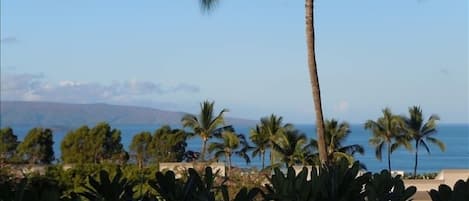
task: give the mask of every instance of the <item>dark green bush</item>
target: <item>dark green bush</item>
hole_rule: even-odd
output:
[[[337,164],[323,167],[318,170],[313,168],[310,174],[312,178],[308,178],[308,171],[305,167],[297,176],[293,168],[289,168],[285,174],[277,168],[269,179],[270,183],[266,185],[264,191],[259,188],[234,187],[229,179],[217,176],[210,167],[205,168],[203,173],[199,173],[194,169],[189,169],[188,174],[177,180],[175,173],[171,171],[157,173],[156,168],[139,168],[134,165],[121,166],[100,164],[83,164],[64,171],[61,166],[50,166],[44,176],[32,174],[23,179],[15,179],[5,171],[0,171],[0,201],[27,201],[31,200],[66,201],[98,200],[119,201],[129,201],[133,200],[148,201],[250,201],[258,200],[277,201],[366,201],[399,201],[409,200],[416,191],[415,187],[405,188],[401,176],[393,177],[386,171],[372,175],[368,173],[359,176],[360,165],[357,161],[350,168],[346,160]],[[434,200],[442,201],[467,200],[468,182],[458,181],[453,191],[447,186],[440,186],[439,192],[434,190],[430,193]]]
[[[278,168],[274,170],[274,174],[270,180],[272,183],[267,185],[266,200],[287,201],[314,201],[318,200],[325,201],[331,200],[335,201],[344,200],[364,200],[365,194],[363,188],[370,178],[369,174],[358,176],[360,168],[359,162],[355,162],[349,169],[347,161],[343,160],[336,164],[320,168],[319,171],[315,168],[311,171],[311,179],[308,181],[307,174],[307,169],[305,168],[296,176],[293,168],[289,168],[286,177]]]
[[[447,185],[443,184],[439,186],[438,190],[431,189],[429,193],[433,201],[468,201],[469,199],[469,177],[466,181],[462,180],[458,180],[454,185],[453,190]]]
[[[102,169],[99,173],[99,179],[96,179],[91,176],[88,176],[88,185],[82,186],[87,190],[77,193],[91,201],[133,201],[133,188],[135,184],[125,178],[123,178],[121,170],[117,168],[115,175],[111,177],[111,175],[106,171]]]
[[[409,200],[415,193],[417,189],[413,186],[406,188],[405,187],[400,175],[393,177],[388,170],[382,170],[381,173],[374,173],[370,181],[366,186],[367,198],[368,201],[404,201]]]

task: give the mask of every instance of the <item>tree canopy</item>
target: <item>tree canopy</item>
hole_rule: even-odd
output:
[[[62,159],[64,163],[99,163],[104,161],[113,162],[122,162],[126,160],[126,153],[121,142],[121,132],[116,129],[112,129],[108,123],[103,122],[90,129],[88,126],[83,126],[75,130],[69,132],[64,138],[61,145]]]
[[[15,155],[17,147],[19,143],[16,136],[11,128],[7,127],[0,130],[0,163],[3,162],[7,162],[11,160]]]
[[[151,153],[152,151],[151,149],[152,137],[150,132],[141,132],[137,134],[132,138],[131,146],[130,144],[129,150],[131,154],[131,156],[135,158],[135,160],[137,163],[138,167],[142,168],[143,167],[145,162],[147,162],[150,158]]]
[[[155,131],[152,137],[152,141],[151,142],[150,147],[152,154],[152,158],[157,162],[179,162],[184,160],[187,145],[186,141],[188,134],[184,130],[180,129],[172,129],[169,125],[165,125]]]
[[[17,150],[20,160],[25,161],[31,164],[49,164],[55,159],[54,154],[53,147],[52,147],[54,143],[52,134],[53,134],[52,130],[47,128],[32,128],[28,133],[24,139],[24,141],[19,144]]]

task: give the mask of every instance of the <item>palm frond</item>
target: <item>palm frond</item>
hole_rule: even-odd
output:
[[[183,127],[187,127],[194,128],[200,127],[200,124],[196,116],[195,116],[191,114],[187,114],[183,116],[181,121],[183,126]]]
[[[384,141],[380,138],[372,137],[369,139],[369,144],[372,145],[376,146],[382,143]]]
[[[199,0],[199,3],[203,12],[209,12],[213,10],[219,2],[218,0]]]
[[[376,158],[380,161],[382,160],[382,152],[384,144],[384,141],[381,142],[381,143],[376,146],[375,151]]]
[[[420,145],[422,145],[426,150],[429,155],[431,153],[429,148],[427,144],[424,140],[420,140]]]
[[[350,145],[343,147],[339,149],[339,152],[341,152],[349,154],[353,156],[356,153],[358,153],[362,155],[364,154],[364,147],[362,145],[354,144],[355,145]]]
[[[217,151],[225,149],[224,148],[224,144],[222,143],[216,142],[214,142],[210,144],[209,143],[208,152],[211,153],[214,151]]]
[[[444,143],[441,141],[435,138],[431,137],[427,137],[426,139],[430,142],[437,145],[440,149],[441,151],[445,151],[446,147]]]
[[[347,160],[349,164],[354,164],[352,163],[356,160],[352,156],[346,153],[340,152],[334,152],[332,157],[333,157],[334,162],[335,161],[339,161],[343,159],[346,159]]]

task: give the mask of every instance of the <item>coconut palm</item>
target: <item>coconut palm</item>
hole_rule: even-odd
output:
[[[204,101],[200,106],[201,110],[198,116],[195,116],[191,114],[187,114],[181,119],[183,127],[188,127],[192,129],[196,135],[199,135],[202,139],[203,143],[201,153],[201,160],[205,162],[205,156],[207,147],[207,141],[211,138],[213,134],[220,126],[224,124],[224,119],[223,114],[229,110],[224,109],[216,116],[214,116],[214,102]]]
[[[260,123],[261,132],[265,132],[265,136],[267,134],[269,141],[268,147],[272,150],[270,150],[270,165],[271,167],[275,164],[276,160],[275,156],[277,155],[276,150],[272,149],[273,143],[279,139],[286,131],[291,129],[294,127],[290,124],[284,124],[283,121],[283,117],[280,116],[278,117],[272,113],[270,116],[261,118]]]
[[[445,146],[443,142],[431,136],[437,132],[437,122],[440,118],[434,114],[430,116],[426,123],[424,120],[421,108],[418,106],[414,106],[409,108],[409,117],[405,119],[406,125],[406,131],[408,135],[412,137],[415,142],[415,156],[414,175],[415,178],[417,174],[418,156],[419,145],[421,145],[426,149],[427,153],[430,153],[430,150],[426,141],[427,140],[431,143],[437,145],[441,151],[445,151]]]
[[[408,136],[403,135],[404,121],[402,117],[393,114],[389,108],[385,108],[382,112],[383,116],[376,121],[370,120],[366,121],[364,128],[372,131],[372,136],[369,141],[371,145],[375,146],[375,150],[376,158],[381,161],[382,157],[382,151],[385,144],[387,144],[387,149],[388,169],[391,173],[391,158],[390,160],[391,153],[401,146],[405,146],[407,149],[411,149]]]
[[[355,153],[364,154],[364,150],[363,146],[358,144],[348,145],[342,145],[348,136],[351,132],[349,124],[347,122],[343,122],[339,123],[336,119],[325,120],[325,136],[326,148],[328,157],[328,161],[335,163],[341,161],[339,160],[345,159],[351,164],[355,163],[354,155]],[[317,150],[317,141],[313,138],[308,146],[309,146]]]
[[[215,152],[214,155],[215,159],[219,159],[220,157],[224,157],[226,161],[228,168],[228,172],[230,172],[232,165],[232,156],[237,155],[245,159],[246,163],[250,163],[250,159],[247,153],[250,147],[247,142],[243,134],[237,134],[231,131],[226,131],[222,133],[220,137],[222,141],[220,142],[213,142],[209,145],[208,150],[209,153]]]
[[[302,133],[297,130],[289,129],[284,134],[279,134],[276,141],[273,141],[272,148],[274,150],[282,156],[281,160],[284,162],[287,168],[291,166],[300,162],[300,158],[304,155],[304,147],[307,141],[306,135]]]
[[[251,156],[255,157],[258,155],[261,157],[262,167],[263,170],[265,167],[265,153],[268,148],[269,150],[270,143],[270,139],[268,133],[258,125],[256,125],[256,127],[250,130],[250,139],[254,144],[255,146]]]
[[[308,61],[308,65],[309,73],[311,81],[312,93],[314,102],[314,106],[316,117],[316,124],[318,144],[318,148],[320,159],[322,164],[327,164],[327,155],[324,138],[324,124],[321,100],[319,81],[318,77],[315,50],[315,44],[314,21],[314,0],[305,0],[305,5],[306,13],[305,11],[306,27],[306,37]],[[201,6],[204,11],[209,11],[213,9],[213,8],[219,0],[199,0]]]

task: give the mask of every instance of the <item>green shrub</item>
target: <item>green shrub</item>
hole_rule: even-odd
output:
[[[462,180],[458,180],[454,185],[453,190],[447,185],[443,184],[441,184],[437,190],[432,189],[429,193],[433,201],[468,201],[469,199],[469,177],[466,181]]]
[[[365,194],[363,188],[370,178],[370,174],[359,176],[358,175],[360,168],[359,162],[355,162],[349,169],[347,160],[343,160],[333,165],[325,166],[319,169],[313,168],[311,172],[311,179],[308,181],[307,174],[307,169],[305,168],[296,176],[294,169],[290,167],[287,172],[286,177],[278,168],[274,169],[274,174],[270,180],[270,184],[266,186],[268,191],[266,194],[266,200],[287,201],[326,201],[331,200],[335,201],[342,200],[364,200]]]
[[[367,198],[368,201],[404,201],[409,200],[414,195],[416,191],[416,187],[412,186],[407,188],[406,189],[400,175],[393,177],[388,170],[382,170],[381,173],[374,173],[370,181],[366,186]]]
[[[88,185],[82,186],[87,190],[77,193],[91,201],[128,201],[133,199],[133,188],[135,184],[122,176],[122,172],[118,168],[115,173],[113,177],[106,171],[102,169],[99,173],[99,177],[100,178],[96,179],[91,176],[88,176]]]

